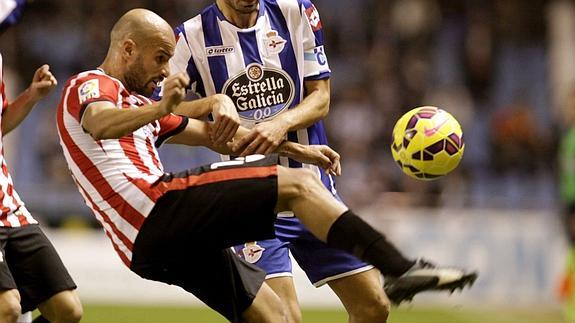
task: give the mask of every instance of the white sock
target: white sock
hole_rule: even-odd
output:
[[[15,322],[20,323],[31,323],[32,321],[32,313],[33,312],[29,311],[28,312],[21,314],[17,321]]]

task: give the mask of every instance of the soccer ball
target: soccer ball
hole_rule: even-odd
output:
[[[402,171],[411,177],[422,180],[432,180],[447,174],[457,167],[462,157],[465,147],[461,127],[457,120],[449,113],[436,107],[424,106],[413,109],[406,113],[398,120],[393,129],[391,149],[393,158]]]

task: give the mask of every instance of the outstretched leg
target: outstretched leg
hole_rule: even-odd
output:
[[[325,188],[314,173],[305,169],[289,169],[282,167],[278,167],[278,199],[276,211],[292,211],[315,236],[332,247],[349,252],[361,259],[370,263],[380,270],[383,275],[392,279],[393,283],[385,288],[393,304],[398,304],[405,300],[410,300],[417,293],[428,290],[450,290],[461,289],[467,285],[472,285],[478,276],[475,272],[469,273],[459,269],[437,267],[425,261],[416,261],[405,258],[400,251],[383,236],[333,197]]]
[[[278,199],[276,211],[292,211],[315,236],[329,245],[349,252],[361,259],[369,262],[375,266],[385,275],[399,276],[407,271],[416,262],[406,258],[378,232],[354,214],[344,205],[333,197],[327,190],[312,171],[305,169],[290,169],[278,166]]]

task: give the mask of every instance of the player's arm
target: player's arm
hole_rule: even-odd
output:
[[[36,70],[31,83],[27,89],[22,93],[2,111],[2,117],[1,128],[3,134],[7,134],[18,126],[25,118],[36,104],[56,87],[57,83],[56,79],[49,70],[49,65],[44,65]]]
[[[296,107],[278,115],[274,119],[257,124],[250,132],[247,136],[243,137],[238,144],[238,148],[245,155],[257,153],[263,154],[267,154],[275,150],[284,139],[288,131],[293,131],[305,128],[324,118],[328,114],[330,99],[330,83],[329,79],[323,79],[319,80],[309,80],[304,82],[306,96],[302,102]]]
[[[317,10],[309,0],[298,1],[301,6],[300,10],[301,20],[299,21],[304,51],[303,71],[304,83],[304,100],[297,106],[282,113],[271,120],[258,124],[246,138],[241,142],[244,154],[259,153],[266,153],[275,149],[282,141],[288,132],[308,127],[326,116],[328,112],[330,99],[329,65],[323,47],[323,35],[321,22]]]
[[[214,121],[211,125],[209,133],[211,141],[216,145],[222,145],[231,140],[234,136],[240,124],[240,119],[233,103],[229,97],[223,94],[216,94],[208,97],[191,101],[186,101],[179,104],[174,111],[175,114],[197,119],[198,111],[202,112],[206,115],[212,113]]]
[[[86,108],[82,116],[81,124],[85,131],[89,133],[95,140],[104,139],[111,139],[120,138],[133,132],[141,127],[162,117],[172,112],[179,104],[185,96],[185,87],[188,83],[189,79],[185,73],[178,73],[167,78],[164,84],[164,95],[159,102],[141,107],[137,109],[119,109],[114,103],[107,101],[101,101],[90,103]]]
[[[280,154],[282,156],[288,157],[303,163],[313,164],[323,168],[331,174],[340,176],[341,170],[339,154],[327,146],[323,145],[302,145],[284,140],[273,152]],[[176,144],[183,144],[191,146],[204,146],[221,154],[228,155],[232,155],[236,153],[232,144],[216,144],[211,140],[210,135],[211,128],[214,124],[194,119],[189,119],[185,129],[176,135],[167,140],[167,143]],[[233,141],[237,141],[250,132],[247,128],[239,127],[235,133]]]

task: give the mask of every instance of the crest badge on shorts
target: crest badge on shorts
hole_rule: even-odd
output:
[[[242,250],[243,255],[245,260],[250,263],[255,263],[261,258],[263,253],[265,249],[257,244],[257,242],[249,242],[244,244],[244,248]]]

